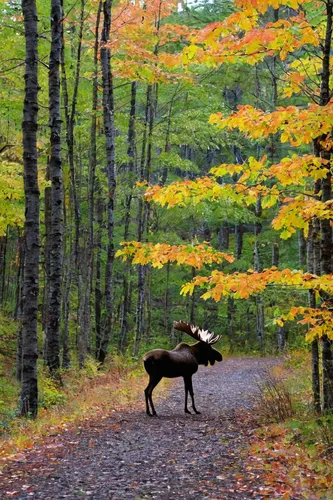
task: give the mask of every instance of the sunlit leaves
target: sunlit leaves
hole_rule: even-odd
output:
[[[150,0],[144,3],[121,0],[114,8],[112,27],[112,34],[110,44],[113,59],[112,63],[114,74],[123,78],[141,80],[148,83],[161,82],[167,83],[185,77],[180,72],[176,73],[172,70],[183,63],[181,54],[173,54],[163,48],[172,42],[182,40],[188,40],[192,33],[191,29],[184,25],[170,24],[161,21],[167,18],[173,11],[177,10],[177,1],[170,1]]]
[[[301,6],[305,4],[310,2],[310,0],[235,0],[235,4],[240,8],[245,9],[254,9],[262,14],[264,13],[271,7],[275,9],[279,8],[281,6],[287,6],[297,10]]]
[[[260,110],[250,106],[239,106],[237,110],[227,117],[223,117],[221,113],[214,114],[210,118],[210,123],[216,124],[219,128],[226,128],[230,130],[237,128],[249,137],[253,139],[266,138],[273,134],[281,133],[280,139],[282,143],[289,142],[294,146],[311,143],[314,139],[324,134],[329,134],[331,130],[333,118],[333,103],[330,102],[327,106],[323,107],[315,104],[310,104],[306,109],[293,106],[289,106],[285,108],[281,107],[271,113]]]
[[[320,43],[320,31],[309,22],[303,13],[284,19],[280,19],[262,26],[259,22],[259,14],[265,11],[270,5],[258,3],[261,8],[256,5],[239,5],[243,10],[232,14],[222,22],[210,24],[191,37],[192,44],[183,50],[183,64],[201,63],[211,66],[239,62],[254,65],[263,60],[269,55],[278,55],[282,61],[286,60],[287,56],[296,52],[306,45],[318,47]],[[278,7],[281,2],[276,1],[275,3]]]
[[[288,287],[291,289],[314,290],[318,293],[323,292],[329,295],[333,295],[333,275],[326,275],[321,277],[300,271],[294,271],[287,269],[280,271],[275,266],[270,269],[267,269],[260,273],[250,270],[246,273],[240,273],[236,272],[231,275],[226,274],[220,271],[213,271],[210,276],[197,276],[190,282],[185,284],[182,289],[182,294],[193,294],[196,287],[205,288],[206,292],[200,297],[205,300],[210,299],[217,301],[227,297],[232,297],[236,299],[248,299],[250,296],[262,293],[266,288],[271,286]],[[310,342],[316,337],[321,337],[326,334],[333,341],[333,311],[328,307],[329,306],[316,309],[303,307],[292,307],[288,313],[276,319],[275,323],[282,325],[286,321],[293,321],[297,319],[299,324],[303,324],[308,326],[308,332],[305,339]]]
[[[292,307],[287,315],[283,315],[275,322],[282,324],[287,321],[293,321],[297,320],[298,324],[300,324],[308,326],[308,330],[306,336],[306,341],[311,342],[316,338],[320,338],[326,335],[329,339],[333,340],[333,311],[328,307],[326,307],[324,303],[321,308],[297,307]]]
[[[8,225],[22,227],[24,219],[24,206],[23,199],[24,195],[23,186],[23,167],[17,163],[2,161],[0,164],[0,236],[3,236],[6,232]]]
[[[333,275],[327,275],[319,277],[308,273],[286,269],[280,271],[275,266],[262,272],[255,272],[251,269],[244,273],[240,273],[236,272],[231,275],[226,274],[221,271],[213,271],[210,276],[198,276],[193,279],[191,283],[192,287],[202,287],[207,289],[202,298],[207,299],[211,298],[218,302],[221,298],[230,296],[240,299],[247,299],[251,296],[260,293],[265,290],[267,286],[278,286],[295,288],[300,287],[303,289],[320,291],[329,294],[333,294]],[[183,287],[182,293],[188,293],[188,284]]]
[[[232,255],[215,250],[207,244],[189,245],[178,245],[158,244],[135,242],[122,242],[122,248],[116,253],[116,257],[122,257],[123,260],[132,259],[132,264],[137,264],[144,265],[149,264],[157,268],[161,268],[167,263],[185,264],[200,270],[204,264],[216,264],[225,261],[230,263],[234,260]]]
[[[295,185],[304,185],[307,179],[312,179],[315,181],[325,178],[329,170],[329,164],[328,160],[310,155],[299,156],[294,155],[290,158],[283,158],[280,163],[273,165],[269,168],[269,177],[276,177],[279,182],[284,186]]]

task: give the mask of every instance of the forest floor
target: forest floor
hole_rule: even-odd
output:
[[[183,414],[184,392],[182,379],[178,379],[171,385],[167,395],[161,399],[155,398],[155,407],[159,417],[146,417],[143,398],[130,407],[112,411],[108,414],[86,420],[78,425],[46,438],[31,449],[12,457],[0,473],[0,498],[37,499],[49,500],[83,498],[90,498],[98,500],[115,499],[130,499],[137,500],[147,498],[168,499],[254,499],[266,498],[264,477],[248,454],[254,430],[257,426],[255,414],[252,410],[258,390],[258,382],[262,377],[263,372],[273,366],[277,361],[273,359],[247,358],[233,358],[225,361],[209,369],[202,366],[193,378],[196,406],[202,413],[198,415]]]

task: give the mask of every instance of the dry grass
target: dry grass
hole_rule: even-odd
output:
[[[292,395],[286,382],[283,368],[277,367],[276,370],[270,371],[265,371],[261,373],[261,379],[258,385],[259,389],[258,404],[258,412],[265,422],[282,422],[293,416],[294,412],[293,406]]]

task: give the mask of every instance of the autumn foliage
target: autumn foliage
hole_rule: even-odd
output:
[[[333,221],[333,199],[322,199],[313,191],[316,184],[330,177],[330,161],[333,100],[323,103],[320,88],[311,91],[313,68],[308,73],[309,63],[308,48],[315,54],[310,60],[317,69],[320,64],[320,45],[325,33],[325,6],[323,2],[294,1],[239,1],[235,3],[240,9],[223,21],[209,25],[192,36],[189,45],[183,50],[182,63],[189,68],[194,64],[213,66],[224,64],[257,64],[271,55],[285,62],[285,75],[280,85],[284,99],[301,92],[313,100],[307,104],[281,106],[271,110],[264,110],[243,104],[229,114],[219,112],[211,115],[209,122],[220,129],[237,130],[252,140],[265,140],[274,137],[283,144],[288,143],[293,153],[274,165],[265,154],[262,158],[249,158],[242,164],[224,164],[210,170],[209,175],[194,180],[176,181],[165,187],[157,185],[149,186],[145,194],[146,201],[169,207],[180,206],[184,207],[229,200],[243,206],[254,206],[259,198],[263,209],[277,207],[277,213],[272,222],[272,228],[279,232],[281,238],[287,239],[301,229],[307,238],[313,221]],[[269,286],[297,288],[315,291],[318,300],[332,296],[333,275],[318,276],[288,269],[279,270],[273,268],[258,272],[226,274],[216,270],[209,276],[196,276],[192,282],[183,286],[182,293],[193,293],[195,287],[209,288],[201,297],[206,300],[211,298],[218,301],[228,296],[243,299],[262,292]],[[307,341],[325,335],[333,340],[333,326],[332,315],[329,305],[325,302],[317,309],[295,307],[278,321],[297,320],[309,327]],[[165,252],[162,259],[160,253],[148,247],[130,245],[134,263],[149,263],[158,267],[170,260]],[[271,8],[276,9],[284,6],[291,7],[293,14],[286,18],[264,24],[262,16]],[[171,261],[193,265],[193,254],[184,252],[184,247],[173,247]],[[317,150],[316,154],[298,154],[297,149],[315,143]],[[197,247],[196,252],[202,251],[200,262],[212,263],[212,255],[204,248]],[[315,9],[321,9],[316,26],[310,20]],[[118,254],[129,253],[129,246]]]

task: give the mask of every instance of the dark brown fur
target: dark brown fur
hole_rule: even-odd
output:
[[[183,377],[185,388],[185,413],[191,413],[187,407],[188,391],[190,394],[192,402],[192,407],[195,413],[199,413],[195,407],[192,383],[192,376],[198,369],[199,365],[208,365],[209,362],[212,366],[217,361],[222,361],[222,355],[210,345],[200,341],[192,345],[184,343],[180,343],[171,351],[160,349],[156,349],[148,352],[143,359],[145,368],[149,376],[149,383],[145,390],[146,412],[149,416],[157,415],[152,400],[152,394],[153,390],[163,377],[172,378],[179,377]],[[150,412],[149,402],[151,407],[152,413]]]

